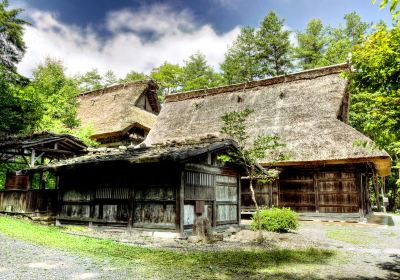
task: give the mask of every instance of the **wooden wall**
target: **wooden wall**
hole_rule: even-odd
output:
[[[64,221],[86,222],[128,225],[135,227],[176,229],[176,190],[179,185],[178,172],[172,168],[165,166],[154,166],[150,165],[132,166],[122,164],[122,165],[79,168],[65,171],[60,174],[59,214],[58,219]]]
[[[57,198],[57,190],[29,190],[25,191],[17,190],[5,190],[0,192],[0,212],[24,213],[45,212],[51,214],[56,212]]]
[[[200,166],[191,165],[184,173],[184,226],[189,229],[193,224],[197,216],[207,217],[211,222],[213,226],[232,224],[239,224],[240,202],[239,174],[231,169],[216,167],[207,167],[206,169]]]
[[[255,187],[256,193],[256,198],[259,204],[265,207],[277,206],[282,207],[289,207],[298,212],[339,213],[359,213],[362,215],[368,213],[369,197],[367,183],[367,167],[362,165],[341,165],[343,166],[307,167],[300,168],[290,167],[286,168],[281,172],[278,183],[260,184]],[[243,209],[254,209],[254,205],[251,199],[247,180],[242,180],[242,205]]]

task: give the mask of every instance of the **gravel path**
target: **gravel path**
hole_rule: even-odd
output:
[[[15,240],[9,237],[0,234],[0,279],[9,280],[19,279],[24,280],[34,280],[38,279],[42,280],[55,279],[59,280],[64,279],[133,279],[132,275],[126,275],[127,272],[112,268],[106,263],[102,263],[94,261],[88,258],[74,255],[65,252],[27,243],[23,241]]]

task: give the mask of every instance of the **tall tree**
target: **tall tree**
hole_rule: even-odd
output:
[[[124,78],[119,80],[118,82],[121,83],[125,83],[132,82],[136,81],[145,80],[149,78],[146,74],[140,72],[132,71],[128,73],[127,73],[125,77]]]
[[[261,74],[264,76],[272,76],[281,75],[287,73],[290,69],[292,67],[290,55],[291,54],[290,31],[288,30],[284,30],[284,19],[280,19],[275,12],[271,11],[262,21],[258,30],[256,38],[257,55],[261,68]]]
[[[259,61],[257,57],[257,50],[255,29],[251,27],[245,27],[241,29],[241,30],[239,35],[232,45],[228,50],[225,55],[225,60],[220,66],[222,73],[224,79],[226,83],[230,84],[251,81],[259,77],[260,77],[260,65]]]
[[[206,59],[204,55],[198,52],[192,55],[184,62],[183,73],[183,86],[182,90],[186,91],[189,90],[199,89],[212,87],[217,86],[222,84],[222,77],[217,73],[215,73],[212,67],[208,65]]]
[[[37,110],[38,104],[37,100],[34,95],[25,94],[24,92],[23,85],[16,82],[10,81],[10,74],[6,68],[0,65],[0,133],[11,134],[17,134],[31,131],[34,127],[39,115]]]
[[[326,34],[324,27],[320,19],[311,19],[308,23],[305,32],[298,32],[297,35],[298,46],[295,50],[295,56],[299,61],[300,66],[304,69],[314,68],[318,66],[325,65],[326,63],[324,59],[325,48],[328,40]]]
[[[253,143],[249,143],[250,136],[247,131],[246,122],[248,118],[254,111],[248,108],[242,111],[234,111],[225,113],[222,118],[223,121],[223,125],[221,129],[221,134],[226,136],[234,140],[238,146],[238,150],[220,156],[219,159],[224,162],[232,162],[241,163],[244,167],[246,175],[249,179],[249,185],[252,199],[255,205],[259,232],[258,241],[262,243],[263,239],[261,228],[260,208],[257,202],[253,185],[254,182],[259,180],[264,181],[271,179],[271,177],[277,177],[278,173],[274,169],[266,170],[258,164],[259,161],[266,158],[267,154],[272,152],[283,145],[277,136],[263,135],[261,134],[257,136]],[[284,157],[283,155],[279,155],[280,159]]]
[[[37,130],[49,130],[57,132],[64,132],[75,127],[79,124],[76,115],[77,106],[76,101],[76,96],[78,93],[78,88],[75,80],[68,78],[65,74],[65,70],[61,62],[53,59],[47,58],[43,64],[39,65],[33,73],[33,81],[26,89],[28,94],[38,96],[40,107],[37,107],[41,114],[40,119],[37,124]]]
[[[182,67],[177,64],[173,64],[166,62],[160,66],[152,69],[150,76],[153,80],[157,81],[158,85],[160,86],[160,90],[163,95],[171,93],[177,91],[182,87],[183,77],[183,71]]]
[[[361,17],[355,12],[351,12],[344,16],[345,22],[345,26],[340,26],[336,28],[328,28],[328,43],[325,54],[325,64],[334,64],[346,62],[348,58],[350,53],[355,45],[361,41],[364,35],[367,31],[371,24],[362,21]]]
[[[23,26],[27,24],[27,22],[19,18],[19,16],[23,9],[7,9],[9,4],[7,0],[2,0],[0,3],[0,63],[6,70],[14,72],[16,71],[16,65],[22,58],[25,52],[26,48],[25,44],[23,40]]]
[[[395,165],[400,169],[400,112],[399,108],[400,100],[400,26],[398,25],[390,30],[385,25],[381,24],[376,27],[375,31],[370,35],[361,43],[355,46],[352,57],[352,66],[354,69],[348,76],[351,82],[351,97],[352,95],[350,116],[351,124],[374,140],[380,148],[383,148],[390,153]],[[391,205],[393,205],[400,191],[400,179],[397,180],[397,186],[394,184],[388,186]],[[397,174],[398,179],[400,174]],[[400,206],[398,203],[396,207]]]
[[[92,69],[81,76],[77,78],[79,85],[79,91],[84,92],[99,89],[103,87],[103,79],[101,75],[99,73],[97,69]]]
[[[103,79],[103,83],[104,87],[107,87],[112,85],[116,83],[117,83],[117,78],[112,70],[108,70],[104,75]]]

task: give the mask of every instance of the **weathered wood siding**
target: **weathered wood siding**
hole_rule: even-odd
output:
[[[4,191],[0,191],[0,211],[18,213],[48,212],[50,214],[55,213],[56,209],[57,201],[57,190],[39,190],[17,191],[6,190]]]
[[[184,202],[184,226],[191,227],[195,221],[196,217],[208,217],[214,226],[228,224],[234,224],[239,222],[239,191],[238,173],[232,171],[227,169],[214,167],[202,168],[199,166],[197,171],[195,166],[191,165],[190,170],[185,171]]]
[[[275,206],[284,207],[289,207],[298,212],[340,213],[357,213],[364,214],[369,211],[368,176],[367,167],[362,165],[345,165],[343,166],[333,166],[301,168],[288,167],[283,170],[280,175],[277,183],[261,184],[255,184],[256,199],[260,206],[267,207]],[[254,209],[254,204],[251,199],[248,180],[242,180],[242,208],[244,211]]]
[[[82,168],[64,171],[60,174],[59,215],[59,220],[81,222],[121,224],[144,228],[176,228],[176,191],[179,184],[176,170],[165,166],[159,166],[145,165],[137,167],[124,164],[111,166],[101,166],[94,168]]]
[[[278,206],[278,184],[277,179],[273,181],[264,183],[256,182],[253,183],[253,187],[255,191],[256,202],[264,207],[269,207]],[[243,179],[241,183],[241,202],[243,212],[249,211],[253,211],[255,206],[253,201],[251,197],[251,192],[249,184],[249,180]]]

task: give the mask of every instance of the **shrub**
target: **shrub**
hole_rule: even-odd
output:
[[[298,215],[293,211],[289,208],[271,208],[269,209],[264,209],[260,210],[261,228],[264,230],[276,232],[287,232],[290,230],[294,230],[298,228]],[[258,224],[257,213],[254,213],[252,218],[251,227],[252,230],[258,230]]]

